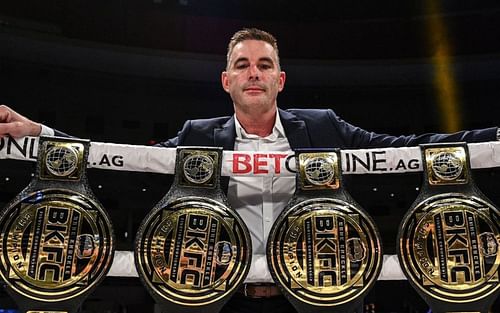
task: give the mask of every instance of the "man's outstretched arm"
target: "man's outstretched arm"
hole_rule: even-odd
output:
[[[16,112],[7,106],[5,105],[0,105],[0,138],[4,137],[9,136],[16,138],[27,136],[39,136],[42,130],[42,125],[31,120]]]

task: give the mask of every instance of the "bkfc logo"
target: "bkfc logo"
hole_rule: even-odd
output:
[[[439,274],[440,280],[444,283],[452,284],[465,283],[473,283],[484,277],[483,268],[481,260],[481,251],[482,242],[479,240],[476,217],[472,212],[462,211],[450,211],[448,212],[442,212],[434,215],[433,220],[435,230],[434,243],[435,244],[430,246],[436,248],[439,267]],[[424,243],[419,240],[415,246],[417,252],[422,248]],[[425,230],[420,228],[420,233],[425,234]],[[418,237],[422,239],[428,236]],[[423,256],[426,255],[424,250]]]
[[[413,251],[419,258],[419,265],[435,282],[454,285],[461,284],[472,284],[484,279],[486,267],[484,257],[495,257],[498,245],[492,232],[479,233],[478,225],[483,224],[475,212],[463,208],[462,210],[439,211],[425,219],[421,220],[417,227]],[[432,245],[428,244],[431,239]]]
[[[93,236],[78,233],[82,222],[82,217],[80,212],[62,207],[43,206],[36,208],[33,212],[27,211],[17,222],[14,231],[10,233],[10,240],[13,248],[9,254],[15,268],[19,271],[25,271],[31,279],[44,285],[53,283],[57,284],[72,279],[75,271],[74,264],[90,258],[93,254],[95,246]],[[33,215],[34,217],[28,242],[23,246],[23,234],[26,230],[23,225],[30,227],[24,222]],[[23,250],[27,252],[24,258]]]
[[[229,264],[233,253],[230,243],[227,250],[223,251],[218,251],[217,247],[222,243],[218,241],[220,222],[216,219],[212,218],[208,215],[192,213],[178,215],[176,228],[171,229],[167,228],[160,229],[164,238],[168,237],[170,232],[175,236],[170,244],[175,248],[171,251],[164,251],[166,258],[166,263],[171,264],[170,273],[168,281],[174,284],[178,284],[201,288],[210,285],[216,278],[217,271],[224,271]],[[224,258],[224,262],[220,261]]]
[[[293,221],[291,225],[293,230],[285,239],[286,248],[288,252],[285,256],[288,269],[295,279],[301,286],[322,287],[334,287],[345,286],[354,278],[361,267],[362,263],[366,256],[367,242],[361,239],[359,225],[353,225],[352,218],[329,212],[316,212],[301,220]]]
[[[350,236],[354,237],[349,239],[347,229],[349,228],[347,219],[341,216],[332,215],[326,216],[315,216],[314,218],[316,231],[314,235],[315,239],[316,254],[319,262],[318,267],[320,269],[317,281],[320,286],[325,287],[325,277],[331,276],[330,284],[336,286],[340,286],[346,284],[349,278],[354,277],[359,267],[354,264],[360,264],[366,257],[367,243],[360,238],[360,234],[353,229]],[[308,219],[305,224],[309,226],[312,221]],[[350,274],[348,270],[349,267],[353,269]],[[336,275],[338,271],[341,275]],[[309,227],[305,228],[309,231]]]

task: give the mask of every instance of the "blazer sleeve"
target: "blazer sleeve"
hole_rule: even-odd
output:
[[[381,134],[370,132],[355,126],[343,120],[331,110],[328,110],[328,116],[332,124],[343,139],[346,147],[353,148],[366,148],[389,147],[393,147],[414,146],[426,143],[449,142],[466,142],[470,143],[477,142],[493,141],[497,140],[496,136],[498,127],[492,127],[483,129],[467,130],[447,134],[429,133],[418,135],[410,135],[394,136],[386,134]]]
[[[187,120],[184,124],[181,130],[178,132],[176,137],[171,138],[163,142],[157,144],[154,146],[163,147],[176,147],[180,145],[184,142],[184,139],[191,129],[191,120]]]

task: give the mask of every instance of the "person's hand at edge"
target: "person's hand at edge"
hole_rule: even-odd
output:
[[[9,136],[16,138],[27,136],[39,136],[41,132],[42,128],[41,124],[34,122],[18,113],[13,110],[5,105],[0,105],[0,138],[4,137]]]

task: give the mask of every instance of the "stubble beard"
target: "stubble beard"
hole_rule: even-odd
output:
[[[245,101],[241,103],[237,104],[235,101],[234,105],[235,111],[238,112],[238,111],[247,116],[258,117],[267,113],[275,108],[276,104],[276,99],[268,100],[270,99],[251,99],[251,101]]]

